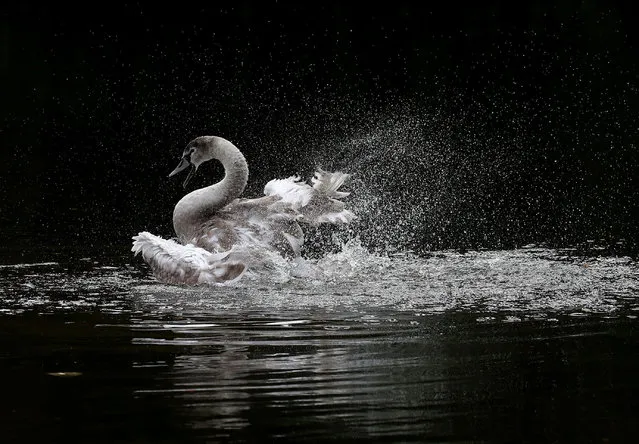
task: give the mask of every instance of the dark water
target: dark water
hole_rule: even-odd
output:
[[[86,258],[5,264],[0,269],[0,408],[1,442],[329,442],[633,442],[639,428],[639,331],[639,267],[629,258],[572,258],[555,251],[532,248],[499,252],[441,253],[425,258],[402,256],[391,258],[368,255],[352,244],[343,251],[319,262],[327,277],[314,280],[292,279],[283,271],[268,282],[248,281],[234,287],[182,288],[157,284],[141,264],[127,255],[100,260]]]

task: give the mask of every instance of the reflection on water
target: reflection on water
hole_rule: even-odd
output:
[[[2,442],[24,442],[33,437],[48,442],[79,440],[85,442],[353,441],[564,442],[627,442],[638,432],[635,419],[639,411],[638,352],[637,328],[639,268],[628,258],[571,258],[552,251],[532,249],[461,254],[444,252],[425,258],[399,256],[392,258],[372,257],[355,248],[322,260],[327,279],[311,281],[243,282],[234,287],[186,288],[161,285],[148,276],[144,267],[130,266],[128,257],[105,265],[88,258],[70,263],[50,261],[0,267],[0,361]]]

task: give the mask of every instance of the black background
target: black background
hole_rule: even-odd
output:
[[[397,1],[378,6],[330,3],[302,5],[298,2],[206,3],[201,6],[172,5],[39,5],[20,2],[2,6],[1,84],[2,88],[0,222],[5,246],[119,245],[128,249],[131,236],[144,229],[170,238],[172,208],[183,193],[180,179],[167,179],[188,140],[200,135],[220,135],[234,142],[245,153],[252,172],[246,195],[258,195],[267,180],[299,173],[308,177],[317,165],[352,172],[352,205],[361,218],[348,236],[358,234],[367,246],[378,249],[509,248],[531,242],[567,245],[592,239],[604,243],[634,245],[638,238],[638,46],[634,8],[629,2],[567,1],[521,4],[491,1],[469,6],[451,1],[423,7]],[[203,186],[223,173],[218,164],[204,167],[191,186]]]

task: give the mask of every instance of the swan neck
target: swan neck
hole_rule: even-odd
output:
[[[209,149],[209,157],[221,162],[226,173],[222,180],[212,185],[193,191],[182,198],[177,204],[174,210],[173,219],[174,229],[180,240],[184,242],[189,242],[215,214],[218,211],[236,199],[243,193],[248,181],[248,166],[244,157],[238,148],[230,142],[222,138],[213,137]]]
[[[218,140],[213,149],[213,157],[221,162],[225,171],[225,176],[221,181],[207,188],[215,187],[220,189],[223,193],[216,192],[216,196],[224,196],[223,202],[220,206],[224,206],[240,196],[243,192],[248,182],[248,166],[244,156],[237,147],[230,142],[221,138],[217,138]]]

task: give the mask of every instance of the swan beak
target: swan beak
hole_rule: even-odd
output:
[[[178,165],[168,176],[171,177],[191,166],[191,168],[183,184],[184,189],[193,176],[197,169],[197,166],[191,163],[188,157],[183,157]]]
[[[188,158],[187,157],[183,157],[177,167],[170,173],[168,177],[171,177],[187,168],[191,164]]]
[[[194,165],[191,165],[191,169],[190,169],[188,174],[183,184],[183,188],[184,186],[185,190],[188,183],[193,176],[197,169],[198,168]]]

